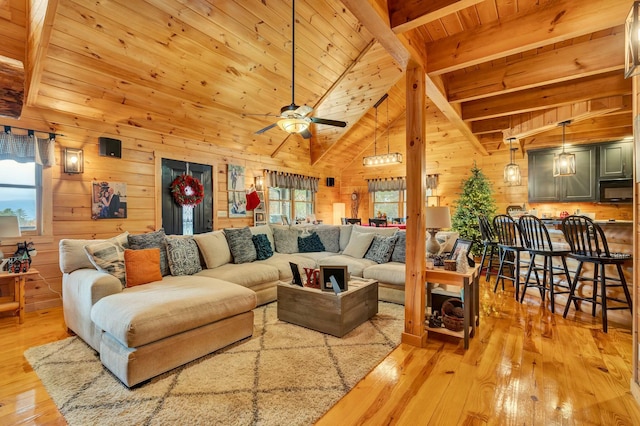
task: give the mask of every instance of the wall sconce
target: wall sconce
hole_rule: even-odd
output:
[[[640,73],[640,16],[639,18],[640,1],[635,1],[632,6],[625,23],[625,78],[631,77]]]
[[[257,176],[259,177],[255,177],[255,189],[258,191],[263,191],[264,187],[264,180],[263,176]]]
[[[68,174],[74,174],[83,173],[84,169],[83,154],[83,149],[64,148],[64,172]]]

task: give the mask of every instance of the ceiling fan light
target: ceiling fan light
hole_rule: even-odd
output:
[[[309,128],[309,124],[306,120],[294,118],[286,118],[278,121],[277,123],[280,128],[285,131],[291,134],[303,132]]]

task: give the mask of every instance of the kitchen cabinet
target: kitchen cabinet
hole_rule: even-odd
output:
[[[563,176],[553,177],[553,157],[561,152],[560,148],[529,151],[528,156],[529,169],[528,192],[528,202],[579,202],[596,201],[597,197],[596,186],[596,145],[583,145],[564,150],[576,155],[576,174],[571,176]]]
[[[632,178],[633,172],[633,147],[632,142],[616,142],[599,145],[599,179],[624,178]]]

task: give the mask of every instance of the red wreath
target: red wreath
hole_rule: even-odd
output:
[[[204,195],[204,188],[201,182],[197,178],[184,174],[177,177],[170,185],[170,191],[176,203],[182,206],[194,206],[199,204],[203,201]]]

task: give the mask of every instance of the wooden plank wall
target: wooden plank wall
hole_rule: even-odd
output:
[[[338,198],[339,178],[332,167],[309,167],[309,143],[301,138],[291,138],[275,159],[268,156],[260,156],[226,150],[209,143],[164,135],[133,127],[81,119],[50,111],[26,108],[20,120],[0,118],[0,124],[44,131],[49,131],[51,127],[65,136],[57,136],[56,151],[57,165],[52,168],[52,194],[44,194],[53,199],[53,236],[49,238],[34,238],[38,252],[32,263],[41,273],[41,277],[27,282],[26,310],[31,311],[61,304],[57,293],[61,291],[61,274],[58,264],[58,242],[64,238],[78,238],[95,239],[111,237],[125,231],[132,233],[145,233],[156,229],[156,174],[161,172],[154,167],[156,153],[170,153],[174,159],[186,159],[212,165],[215,173],[214,229],[252,225],[253,217],[233,219],[217,216],[216,212],[227,208],[226,176],[227,164],[232,163],[246,167],[246,188],[266,169],[303,174],[320,178],[320,189],[316,199],[317,218],[327,223],[332,223],[332,205]],[[91,182],[104,181],[127,182],[128,217],[124,219],[91,220]],[[85,173],[77,175],[64,174],[61,162],[62,152],[65,147],[84,149]],[[122,140],[122,159],[99,156],[98,139],[101,135]],[[15,241],[4,241],[0,247],[7,256],[15,250]],[[327,176],[336,177],[336,187],[326,188]]]

